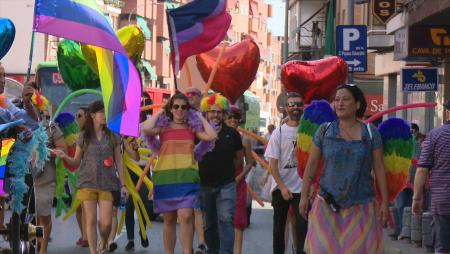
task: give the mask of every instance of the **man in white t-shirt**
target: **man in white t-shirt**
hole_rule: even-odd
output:
[[[288,211],[291,205],[296,219],[297,243],[298,241],[297,253],[304,253],[303,250],[307,229],[307,222],[299,213],[298,208],[300,197],[302,182],[297,173],[296,146],[297,144],[297,130],[303,110],[303,99],[301,95],[297,93],[288,93],[287,98],[286,109],[288,116],[287,121],[279,127],[274,130],[269,141],[269,143],[264,156],[269,159],[269,164],[273,178],[271,190],[272,192],[272,204],[274,211],[273,222],[273,254],[285,254],[285,239],[284,235]]]

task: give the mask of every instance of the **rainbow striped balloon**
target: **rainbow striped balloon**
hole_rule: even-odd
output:
[[[390,118],[390,119],[383,121],[378,128],[383,141],[384,157],[384,163],[386,174],[388,193],[388,198],[389,202],[393,202],[406,185],[408,180],[409,169],[412,163],[415,145],[415,141],[410,131],[410,123],[400,118]],[[380,200],[381,196],[377,188],[377,199]],[[376,183],[376,188],[379,187]]]
[[[298,173],[301,178],[303,178],[304,171],[309,157],[309,151],[311,147],[313,137],[320,125],[326,122],[331,122],[335,120],[335,116],[332,108],[328,101],[324,100],[314,100],[305,109],[298,128],[297,135],[297,153],[296,153],[298,164]],[[314,182],[318,182],[321,172],[318,172]],[[322,163],[321,162],[320,171],[322,167]]]
[[[14,143],[14,139],[6,139],[2,140],[1,152],[0,163],[0,197],[4,197],[6,194],[3,189],[6,172],[6,165],[8,156],[12,147]]]

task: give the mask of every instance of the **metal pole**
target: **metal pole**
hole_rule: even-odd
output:
[[[286,63],[288,58],[288,39],[289,33],[288,29],[289,13],[289,0],[285,0],[285,16],[284,37],[283,52],[282,57],[283,55],[283,63]]]
[[[354,0],[347,0],[347,24],[349,25],[353,25],[354,23]],[[351,83],[351,85],[354,81],[353,72],[349,72],[348,79],[348,83]]]

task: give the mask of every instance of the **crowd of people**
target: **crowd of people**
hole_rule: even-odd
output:
[[[383,253],[383,228],[389,216],[387,185],[383,160],[383,142],[376,126],[362,122],[367,103],[361,90],[355,85],[342,85],[337,88],[332,104],[337,120],[322,124],[314,135],[303,179],[298,176],[296,154],[297,132],[304,105],[302,96],[297,93],[288,93],[285,107],[287,116],[279,127],[269,126],[264,157],[268,160],[269,168],[260,185],[267,186],[266,200],[270,200],[273,207],[273,254],[283,254],[289,251],[286,245],[287,223],[290,222],[295,253]],[[149,142],[145,145],[159,156],[150,173],[154,189],[141,188],[138,193],[142,199],[153,204],[145,212],[155,217],[161,214],[163,219],[163,244],[166,253],[175,253],[178,227],[182,253],[242,253],[244,231],[249,225],[249,199],[246,180],[255,164],[251,139],[238,131],[243,114],[219,93],[204,96],[197,88],[190,88],[184,93],[176,92],[156,114],[145,110],[141,116],[141,137]],[[56,182],[55,157],[78,169],[78,182],[76,190],[69,191],[83,204],[75,213],[81,235],[75,244],[88,248],[91,254],[112,252],[118,248],[116,240],[118,208],[124,204],[127,213],[125,218],[128,242],[124,250],[134,251],[134,210],[140,208],[130,201],[124,177],[125,169],[122,157],[125,152],[140,166],[146,165],[137,150],[146,144],[113,133],[106,127],[105,108],[100,100],[78,110],[76,117],[80,130],[74,154],[69,155],[62,132],[51,120],[49,110],[38,111],[29,103],[33,90],[39,88],[30,83],[25,85],[23,93],[23,110],[16,107],[6,98],[6,107],[0,108],[0,116],[7,113],[36,124],[40,122],[46,129],[51,157],[46,163],[43,171],[34,175],[38,224],[44,227],[44,238],[39,241],[40,254],[46,254],[52,226],[51,212]],[[450,149],[450,123],[438,128],[425,135],[420,134],[418,126],[413,123],[412,130],[417,142],[415,157],[417,161],[410,171],[410,183],[399,196],[396,203],[401,215],[404,207],[411,206],[415,215],[423,212],[425,183],[429,180],[435,249],[436,253],[450,253]],[[317,189],[314,180],[322,162],[323,167]],[[4,69],[0,66],[0,93],[4,86]],[[140,233],[141,245],[148,248],[149,240]],[[375,200],[375,178],[382,199]],[[450,122],[450,101],[444,105]],[[194,245],[194,234],[198,235],[198,246]],[[132,176],[132,182],[137,183],[140,177]]]

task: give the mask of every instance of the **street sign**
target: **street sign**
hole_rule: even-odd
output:
[[[372,0],[372,13],[378,20],[384,24],[386,24],[389,20],[391,18],[396,14],[396,0]]]
[[[347,62],[348,66],[350,72],[367,72],[367,27],[362,25],[340,25],[336,27],[336,51],[337,55],[343,58]]]
[[[406,92],[427,91],[437,91],[438,85],[438,68],[401,68],[402,91]]]

